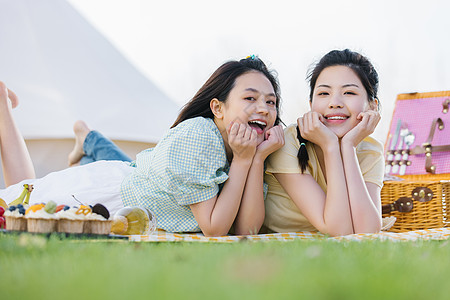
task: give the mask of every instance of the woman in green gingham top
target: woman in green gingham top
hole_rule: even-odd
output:
[[[258,232],[264,220],[264,205],[263,184],[264,162],[267,156],[281,147],[284,143],[283,129],[278,125],[280,99],[277,79],[259,58],[252,56],[245,59],[227,62],[217,69],[192,99],[184,107],[170,130],[155,148],[140,152],[134,162],[112,161],[103,160],[53,173],[39,180],[25,180],[0,192],[0,197],[11,198],[25,182],[34,184],[35,188],[30,204],[50,199],[58,203],[71,205],[71,194],[75,194],[86,204],[102,203],[113,213],[123,206],[139,205],[147,207],[155,213],[159,228],[174,232],[202,232],[208,236],[218,236],[227,234],[232,226],[236,234],[249,234]],[[76,151],[71,154],[71,163],[77,162],[85,154],[87,133],[77,137]]]

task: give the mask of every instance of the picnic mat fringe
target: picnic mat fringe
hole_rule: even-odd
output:
[[[200,233],[183,234],[175,233],[170,233],[160,230],[156,231],[151,235],[138,235],[128,236],[130,241],[139,242],[208,242],[225,243],[247,241],[283,241],[306,240],[324,240],[347,241],[381,240],[394,241],[438,240],[445,240],[450,238],[450,228],[439,228],[435,229],[419,230],[399,233],[389,232],[382,232],[374,234],[355,234],[337,237],[330,237],[319,232],[303,232],[281,233],[240,236],[205,237]]]

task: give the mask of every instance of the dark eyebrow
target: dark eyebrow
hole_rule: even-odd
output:
[[[360,87],[356,84],[347,84],[342,86],[343,88],[350,87],[355,87],[359,88]]]
[[[249,91],[257,93],[262,94],[259,90],[252,88],[249,88],[245,89],[245,91]],[[271,96],[276,97],[276,95],[274,93],[270,93],[264,96]]]
[[[341,87],[343,88],[352,87],[356,87],[358,88],[360,87],[356,84],[346,84]],[[318,88],[320,87],[331,88],[331,86],[323,84],[318,86],[316,87]]]

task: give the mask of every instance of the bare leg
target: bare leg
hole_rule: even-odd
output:
[[[8,186],[19,182],[25,179],[35,178],[35,171],[27,148],[24,140],[12,116],[12,108],[18,106],[18,98],[13,92],[6,88],[6,85],[0,81],[0,146],[3,174],[6,186]]]
[[[74,123],[73,131],[74,129],[75,137],[75,144],[74,148],[70,154],[69,153],[68,160],[69,166],[71,166],[77,164],[85,154],[83,149],[83,145],[86,138],[86,137],[91,130],[84,121],[79,120]]]

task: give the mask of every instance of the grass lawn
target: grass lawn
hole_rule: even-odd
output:
[[[245,242],[226,244],[204,243],[134,243],[117,240],[97,240],[91,241],[29,235],[9,235],[0,233],[0,299],[224,299],[434,299],[450,299],[450,241],[389,242],[373,241],[356,242],[318,241],[301,240],[290,242]]]

